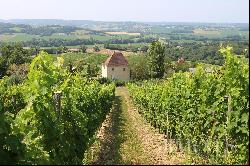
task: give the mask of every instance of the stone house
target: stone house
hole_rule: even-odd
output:
[[[113,79],[121,80],[124,81],[128,81],[130,78],[130,70],[128,64],[128,62],[121,52],[114,52],[102,65],[102,77]]]

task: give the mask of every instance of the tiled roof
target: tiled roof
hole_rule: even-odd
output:
[[[118,52],[114,52],[105,62],[104,64],[107,66],[128,66],[128,62],[125,58],[122,53]]]

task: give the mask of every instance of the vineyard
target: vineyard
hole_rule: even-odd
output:
[[[0,80],[0,164],[81,164],[86,150],[90,145],[93,137],[96,131],[104,120],[107,114],[113,105],[114,93],[115,88],[113,84],[107,85],[102,85],[95,81],[92,81],[80,76],[76,73],[71,73],[66,69],[62,67],[64,59],[58,57],[55,63],[52,57],[45,52],[41,52],[38,56],[34,58],[30,66],[29,72],[26,81],[20,84],[16,85],[14,80],[6,76]]]
[[[248,164],[249,151],[248,147],[249,143],[249,65],[245,57],[233,55],[231,46],[220,50],[224,57],[225,61],[223,66],[214,66],[209,73],[203,65],[199,65],[194,73],[186,72],[175,73],[170,78],[153,81],[136,82],[127,84],[129,91],[124,87],[115,87],[115,83],[104,84],[67,69],[63,58],[59,56],[55,58],[45,52],[41,52],[31,62],[26,79],[20,83],[13,77],[6,76],[0,79],[0,164],[115,164],[237,164]],[[192,154],[200,159],[193,159]]]
[[[146,81],[142,84],[129,84],[128,87],[133,100],[139,111],[145,118],[149,122],[167,136],[167,138],[176,140],[177,146],[181,149],[186,149],[203,157],[211,163],[228,164],[248,164],[249,125],[249,67],[245,58],[236,56],[231,53],[232,48],[228,47],[220,50],[225,59],[223,67],[214,67],[212,73],[207,73],[203,67],[200,65],[195,73],[176,73],[169,79],[161,83],[157,83]]]

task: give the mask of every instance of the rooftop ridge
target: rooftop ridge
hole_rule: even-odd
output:
[[[104,65],[109,66],[128,66],[128,62],[121,52],[116,52],[114,51],[112,55],[105,61]]]

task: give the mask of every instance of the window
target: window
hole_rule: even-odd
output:
[[[123,68],[123,71],[125,71],[125,68]]]
[[[112,71],[114,71],[114,68],[112,68]]]

